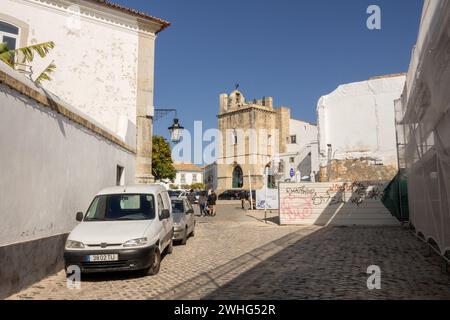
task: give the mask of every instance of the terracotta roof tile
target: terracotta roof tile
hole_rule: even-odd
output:
[[[155,33],[157,33],[161,31],[167,27],[171,25],[171,23],[167,21],[147,14],[148,13],[141,12],[135,9],[129,8],[109,1],[103,0],[86,0],[84,1],[89,1],[106,7],[114,9],[146,19],[161,24],[161,28]]]
[[[203,169],[200,167],[191,163],[174,163],[174,166],[177,171],[186,171],[199,172],[203,172]]]

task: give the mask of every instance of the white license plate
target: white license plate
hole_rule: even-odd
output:
[[[119,259],[119,258],[118,254],[103,254],[99,255],[91,255],[87,257],[87,261],[92,262],[103,262],[118,261]]]

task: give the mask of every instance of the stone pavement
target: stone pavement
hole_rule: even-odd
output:
[[[442,272],[438,259],[429,253],[428,249],[408,231],[400,227],[288,227],[280,227],[271,223],[267,224],[245,214],[235,202],[227,205],[219,205],[217,217],[197,218],[196,237],[189,239],[187,246],[176,246],[172,255],[165,256],[159,275],[151,277],[141,277],[134,273],[106,274],[83,276],[81,290],[70,290],[66,288],[66,281],[63,271],[50,277],[9,298],[12,299],[305,299],[450,299],[450,276]],[[371,265],[378,265],[381,269],[381,290],[367,290],[367,268]]]

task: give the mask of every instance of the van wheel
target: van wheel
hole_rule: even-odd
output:
[[[153,261],[151,266],[147,269],[146,270],[146,274],[149,275],[157,275],[160,269],[161,259],[161,254],[159,248],[156,248],[153,257]]]
[[[180,243],[182,245],[186,245],[187,241],[188,234],[187,233],[187,226],[186,226],[183,238]]]
[[[166,249],[166,253],[168,254],[172,254],[173,252],[173,239],[171,239],[169,244]]]

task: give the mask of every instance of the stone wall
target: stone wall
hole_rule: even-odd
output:
[[[332,160],[329,166],[324,167],[320,167],[320,172],[319,174],[321,182],[335,182],[358,181],[390,181],[394,178],[398,171],[397,166],[391,165],[376,165],[373,160],[361,158],[363,159],[339,160]]]
[[[244,95],[237,90],[229,95],[224,94],[220,96],[220,109],[218,117],[218,127],[222,134],[222,152],[217,161],[217,187],[219,191],[232,188],[232,177],[234,168],[239,165],[243,171],[244,189],[250,189],[249,173],[251,178],[252,189],[256,189],[264,187],[264,169],[275,154],[286,151],[287,138],[289,137],[290,113],[290,108],[273,108],[273,99],[268,97],[250,102],[246,102]],[[234,128],[238,131],[238,145],[232,145],[233,138],[229,135]],[[250,129],[255,130],[256,136],[249,135]],[[267,143],[270,135],[272,143]],[[239,135],[239,130],[244,134]]]

